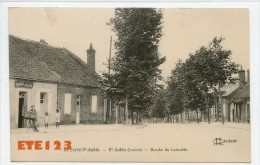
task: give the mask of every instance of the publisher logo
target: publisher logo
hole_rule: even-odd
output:
[[[237,143],[237,140],[233,139],[228,139],[217,138],[213,139],[213,145],[216,146],[222,146],[226,143]]]
[[[213,145],[224,145],[222,138],[215,138],[213,141]]]

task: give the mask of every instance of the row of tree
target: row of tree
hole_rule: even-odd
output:
[[[212,41],[208,46],[202,46],[200,49],[189,55],[189,58],[184,61],[179,60],[175,67],[172,71],[170,76],[167,82],[167,86],[166,90],[160,92],[155,98],[154,104],[165,104],[164,109],[160,108],[158,105],[154,105],[153,113],[159,111],[164,111],[164,113],[161,112],[160,114],[164,114],[164,117],[168,117],[170,115],[182,114],[183,112],[187,112],[189,120],[189,115],[191,111],[196,111],[198,123],[199,121],[199,112],[206,112],[209,124],[210,122],[210,107],[216,104],[217,114],[217,120],[219,120],[221,112],[222,122],[224,125],[224,114],[222,106],[221,99],[220,87],[225,84],[230,83],[234,83],[236,79],[231,76],[237,72],[238,65],[231,61],[230,57],[232,51],[223,49],[221,44],[225,38],[220,37],[220,38],[215,37]],[[162,94],[165,98],[162,103]]]
[[[223,49],[221,45],[223,38],[219,38],[215,37],[211,43],[207,47],[203,46],[194,53],[190,54],[188,59],[184,61],[178,61],[167,82],[167,88],[165,88],[157,82],[162,80],[161,73],[159,66],[165,62],[166,58],[160,56],[158,51],[159,43],[162,33],[162,24],[163,14],[161,10],[149,8],[116,8],[115,15],[108,24],[116,34],[116,39],[114,45],[116,52],[112,59],[109,59],[109,72],[103,74],[104,79],[101,84],[101,90],[110,103],[107,114],[107,122],[111,113],[111,103],[116,110],[118,106],[124,107],[125,116],[125,120],[131,119],[133,124],[135,115],[135,124],[139,122],[141,118],[149,118],[168,117],[185,112],[195,111],[198,117],[198,111],[207,111],[209,115],[209,107],[215,103],[215,98],[212,91],[220,91],[220,85],[233,82],[232,73],[237,72],[237,65],[230,60],[231,51]],[[210,123],[210,116],[208,120]]]

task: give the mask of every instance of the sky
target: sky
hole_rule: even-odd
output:
[[[106,65],[109,54],[110,37],[116,38],[110,27],[106,24],[114,15],[114,9],[110,8],[9,8],[9,34],[17,36],[21,38],[39,41],[43,39],[50,45],[57,47],[65,47],[77,55],[83,60],[87,62],[86,50],[88,49],[91,42],[96,50],[96,70],[99,74],[107,70]],[[159,67],[162,69],[162,75],[165,79],[169,76],[178,59],[184,60],[188,57],[190,53],[194,52],[202,46],[207,46],[215,36],[224,37],[223,47],[232,51],[231,60],[243,66],[245,70],[250,68],[249,59],[249,18],[247,9],[208,9],[168,8],[163,10],[164,17],[163,20],[163,35],[160,42],[159,51],[160,55],[166,57],[166,62]],[[112,57],[115,51],[112,47]]]

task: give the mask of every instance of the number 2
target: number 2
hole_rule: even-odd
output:
[[[55,145],[54,150],[61,150],[61,145],[60,141],[54,141],[54,147]]]

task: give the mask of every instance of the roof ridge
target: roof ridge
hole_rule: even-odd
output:
[[[13,37],[17,39],[29,42],[36,44],[40,44],[40,45],[53,48],[58,49],[62,49],[62,47],[54,46],[48,44],[46,45],[44,44],[40,41],[38,41],[30,39],[23,38],[12,34],[9,34],[10,37]]]

